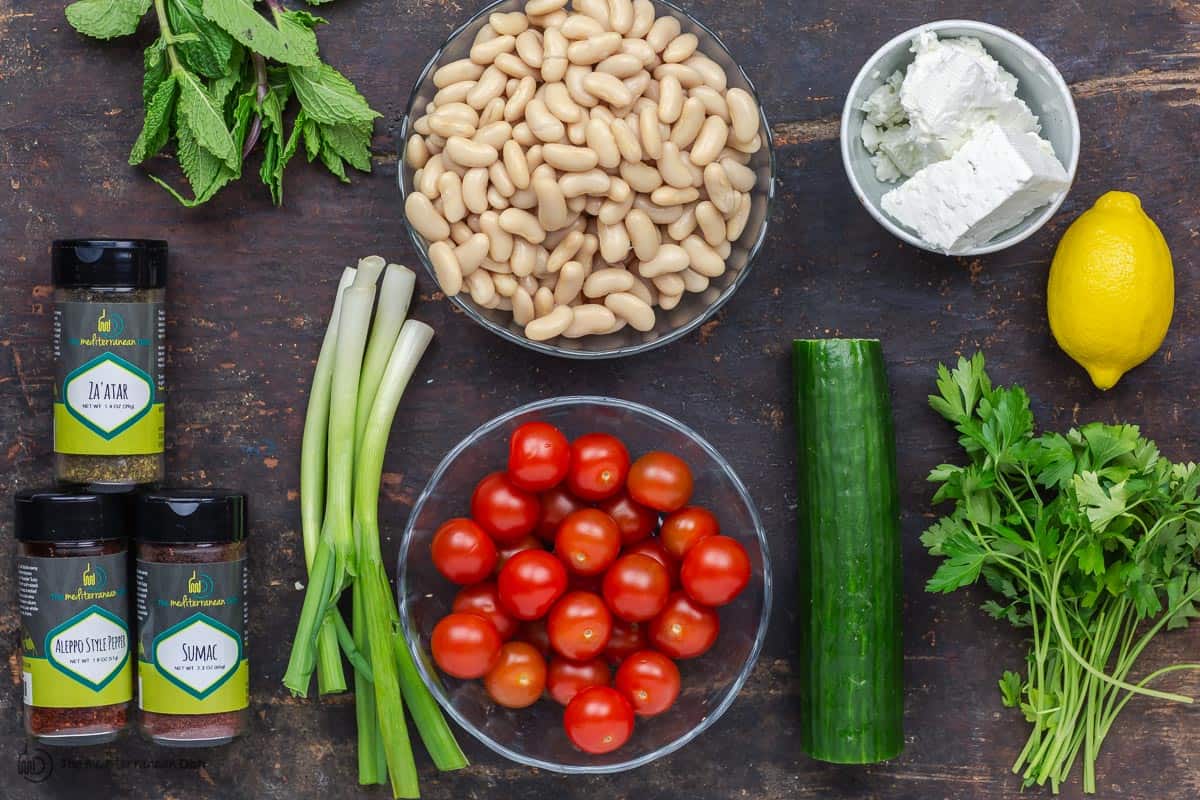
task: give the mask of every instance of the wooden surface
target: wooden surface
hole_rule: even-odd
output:
[[[933,566],[916,539],[931,516],[925,473],[956,452],[950,430],[924,405],[936,362],[983,347],[996,380],[1027,385],[1042,426],[1094,419],[1137,421],[1173,459],[1200,458],[1194,260],[1200,227],[1196,190],[1200,132],[1200,3],[1193,0],[1017,0],[981,5],[973,2],[703,2],[689,4],[726,42],[760,89],[779,149],[779,198],[767,243],[745,285],[714,321],[682,342],[633,359],[586,365],[538,357],[500,340],[451,311],[422,271],[417,315],[440,332],[404,405],[387,462],[383,514],[386,552],[394,553],[409,505],[445,451],[478,424],[520,403],[568,392],[611,394],[645,402],[699,429],[735,465],[763,512],[779,581],[771,632],[758,667],[729,714],[692,745],[646,769],[611,777],[565,778],[507,763],[462,735],[473,766],[462,774],[438,775],[420,753],[421,787],[426,798],[891,798],[1015,798],[1020,784],[1008,770],[1026,735],[1026,725],[1000,704],[995,682],[1001,670],[1022,664],[1020,638],[978,610],[985,591],[933,598],[921,589]],[[252,736],[228,748],[191,754],[204,764],[137,762],[174,755],[136,740],[87,753],[96,763],[57,764],[51,779],[36,785],[17,777],[22,740],[15,607],[10,569],[0,570],[0,630],[10,674],[0,693],[0,797],[344,798],[387,795],[356,788],[352,705],[291,700],[279,684],[300,602],[297,468],[305,395],[336,278],[343,264],[372,251],[417,266],[401,222],[394,140],[410,85],[435,47],[477,4],[346,0],[321,8],[333,24],[320,32],[323,53],[357,83],[384,117],[377,129],[375,173],[346,187],[299,161],[290,169],[284,209],[273,209],[260,185],[247,179],[198,211],[183,211],[124,160],[140,123],[140,50],[152,32],[107,44],[84,40],[65,25],[60,2],[0,0],[0,494],[48,483],[51,385],[48,244],[53,237],[100,235],[165,237],[171,244],[168,462],[175,481],[245,488],[253,499]],[[1055,61],[1074,90],[1084,135],[1078,180],[1062,211],[1038,236],[1002,254],[973,260],[946,260],[900,245],[862,211],[844,179],[836,140],[843,95],[863,60],[890,36],[924,21],[955,16],[978,17],[1018,31]],[[811,762],[799,752],[794,619],[795,497],[788,351],[793,336],[872,335],[883,339],[894,392],[904,513],[907,751],[894,764],[840,769]],[[1162,351],[1103,396],[1053,344],[1044,316],[1044,289],[1049,257],[1066,224],[1112,187],[1138,192],[1175,251],[1178,286],[1177,315]],[[1111,737],[1100,765],[1100,797],[1176,800],[1200,796],[1200,710],[1134,702]],[[1200,630],[1166,636],[1149,660],[1196,658]],[[3,556],[11,555],[11,516],[4,505]],[[1179,679],[1175,686],[1196,694],[1200,680]]]

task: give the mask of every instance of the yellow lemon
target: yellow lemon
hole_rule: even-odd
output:
[[[1052,333],[1062,349],[1086,369],[1095,385],[1104,391],[1115,385],[1124,373],[1146,360],[1159,348],[1168,330],[1174,307],[1174,276],[1171,254],[1160,229],[1143,210],[1138,196],[1127,192],[1112,191],[1104,195],[1069,227],[1059,244],[1051,267],[1047,295],[1049,320]]]

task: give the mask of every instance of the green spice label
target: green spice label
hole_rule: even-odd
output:
[[[54,448],[57,453],[89,455],[136,455],[162,453],[164,448],[165,357],[165,315],[160,302],[109,303],[70,301],[57,304],[54,313],[54,354],[56,362],[54,417]]]
[[[137,584],[139,707],[147,711],[166,714],[211,714],[245,709],[249,699],[249,668],[245,652],[246,602],[245,558],[236,561],[194,564],[137,561]]]
[[[128,702],[132,696],[132,670],[130,664],[126,557],[124,553],[86,557],[17,557],[17,594],[22,626],[22,667],[25,701],[27,705],[57,708],[83,708]]]

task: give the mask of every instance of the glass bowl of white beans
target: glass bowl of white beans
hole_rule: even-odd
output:
[[[398,557],[397,584],[402,630],[422,678],[448,716],[495,753],[527,766],[568,774],[613,773],[640,767],[682,748],[712,726],[729,709],[753,671],[764,642],[771,613],[773,577],[766,533],[750,494],[727,461],[697,433],[679,421],[646,406],[618,399],[592,396],[565,396],[539,401],[509,411],[477,428],[444,457],[415,503],[402,538]],[[627,446],[632,459],[654,449],[673,453],[689,465],[695,481],[690,503],[715,512],[723,535],[735,538],[745,549],[751,564],[750,584],[730,603],[717,609],[720,630],[710,650],[697,657],[678,660],[682,686],[673,706],[654,716],[637,718],[631,738],[620,747],[605,754],[588,754],[574,746],[563,729],[564,708],[548,694],[526,708],[508,709],[494,703],[481,680],[461,680],[442,673],[431,658],[430,645],[434,626],[452,610],[459,587],[449,582],[434,566],[430,546],[440,525],[469,511],[473,489],[484,473],[505,467],[511,434],[520,426],[536,420],[556,426],[570,439],[596,432],[615,436]],[[514,636],[520,641],[537,641],[523,629]]]
[[[718,36],[674,3],[657,0],[502,0],[484,7],[450,36],[417,78],[402,125],[399,178],[408,229],[420,258],[443,292],[473,320],[507,340],[542,353],[580,359],[612,358],[649,350],[687,335],[708,320],[738,290],[764,241],[775,189],[775,162],[770,129],[752,84]]]

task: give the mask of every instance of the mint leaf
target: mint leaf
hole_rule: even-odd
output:
[[[303,137],[307,159],[310,163],[319,157],[321,146],[321,138],[319,126],[306,113],[303,125]]]
[[[178,86],[175,76],[171,75],[160,83],[145,111],[145,118],[142,130],[134,144],[129,157],[130,166],[142,163],[145,159],[158,153],[167,142],[170,132],[170,121],[172,117],[176,99]]]
[[[179,107],[187,124],[179,128],[189,127],[198,145],[225,163],[231,171],[238,169],[241,156],[226,125],[223,110],[194,74],[183,70],[178,73],[180,88]]]
[[[372,109],[350,81],[330,66],[322,64],[315,67],[289,67],[288,72],[297,97],[309,117],[317,123],[334,126],[347,123],[361,123],[366,127],[381,115]]]
[[[201,146],[190,127],[186,116],[180,106],[176,114],[177,142],[177,155],[180,166],[191,186],[194,197],[189,200],[164,181],[151,174],[152,179],[170,193],[184,206],[194,207],[207,201],[222,187],[238,176],[238,172],[229,168],[225,162]]]
[[[66,7],[65,13],[69,22],[76,30],[85,35],[101,39],[109,39],[134,33],[141,18],[151,6],[152,0],[78,0]]]
[[[349,183],[342,160],[332,148],[326,144],[322,146],[319,156],[322,162],[330,172],[334,174],[343,183]]]
[[[229,35],[203,15],[201,0],[169,0],[166,8],[168,20],[176,38],[176,49],[183,63],[193,71],[210,78],[218,78],[224,76],[235,43]],[[179,35],[195,34],[195,41],[178,44]]]
[[[144,70],[142,91],[143,103],[148,104],[159,86],[170,73],[170,67],[165,54],[165,41],[160,38],[145,48],[143,56]]]
[[[356,169],[369,173],[371,169],[371,156],[369,148],[371,138],[370,134],[350,125],[340,125],[336,126],[321,126],[322,140],[332,151]]]
[[[282,28],[278,28],[254,9],[252,0],[202,0],[202,9],[206,17],[248,48],[268,58],[287,64],[302,66],[314,66],[320,64],[315,34],[307,27],[290,20]]]

